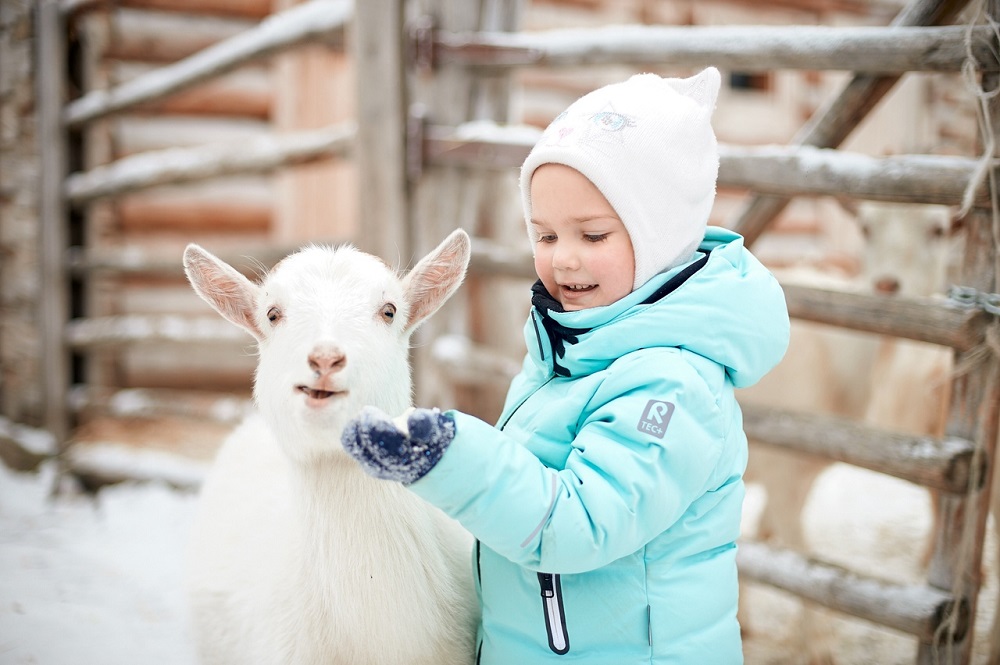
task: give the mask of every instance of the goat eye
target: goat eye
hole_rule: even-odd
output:
[[[381,317],[387,322],[391,323],[394,319],[396,311],[396,307],[391,303],[386,303],[381,310]]]
[[[271,307],[267,312],[267,316],[268,320],[272,323],[276,323],[281,317],[281,310],[277,307]]]

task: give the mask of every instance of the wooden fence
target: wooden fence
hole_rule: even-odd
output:
[[[888,28],[760,27],[590,29],[518,33],[519,3],[512,0],[365,1],[315,0],[273,16],[248,31],[113,89],[91,92],[67,104],[64,97],[66,18],[87,3],[43,0],[38,4],[39,114],[44,189],[42,193],[45,379],[48,429],[65,442],[75,410],[83,404],[114,408],[114,392],[70,385],[70,354],[123,344],[211,342],[233,337],[228,326],[197,320],[176,321],[146,317],[68,320],[68,277],[87,279],[98,273],[177,274],[176,257],[70,246],[65,220],[74,207],[146,188],[269,169],[350,153],[360,175],[361,247],[377,254],[407,258],[426,250],[455,225],[478,229],[485,210],[498,204],[497,172],[520,165],[535,135],[509,123],[511,76],[519,68],[649,64],[734,67],[742,71],[782,69],[845,70],[855,73],[841,93],[818,112],[784,148],[722,148],[719,185],[745,187],[755,192],[733,225],[752,244],[793,196],[826,194],[876,200],[958,204],[982,168],[978,159],[916,155],[875,158],[836,149],[905,72],[976,70],[984,91],[1000,86],[996,38],[991,28],[949,26],[965,3],[946,0],[913,0]],[[938,490],[940,516],[926,585],[901,585],[865,576],[794,553],[751,542],[740,546],[741,573],[829,607],[917,636],[920,663],[969,663],[1000,404],[1000,367],[996,353],[998,302],[995,190],[991,170],[970,200],[961,281],[965,290],[947,304],[789,287],[786,294],[793,317],[948,346],[965,372],[955,376],[946,437],[934,439],[897,435],[836,419],[747,408],[746,429],[751,437],[788,450],[854,464]],[[357,119],[342,125],[263,138],[251,144],[179,148],[129,157],[81,173],[67,173],[68,132],[108,115],[163,98],[251,60],[312,42],[338,39],[349,20],[357,81]],[[426,341],[452,335],[447,353],[432,343],[417,348],[418,388],[429,402],[448,376],[470,390],[503,381],[516,367],[491,350],[491,318],[509,315],[480,297],[493,280],[532,276],[530,256],[477,237],[469,285],[454,308],[422,332]],[[208,413],[213,406],[144,392],[143,408]],[[984,146],[998,125],[996,96],[984,103]],[[1000,0],[988,0],[987,14],[1000,17]]]

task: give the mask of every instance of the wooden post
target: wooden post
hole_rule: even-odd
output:
[[[57,0],[42,0],[36,5],[37,47],[37,113],[39,152],[41,165],[39,210],[41,227],[40,276],[42,297],[39,306],[41,337],[40,341],[45,405],[45,428],[56,438],[61,452],[68,440],[69,430],[68,390],[70,382],[70,362],[68,348],[64,341],[64,333],[69,314],[68,282],[64,262],[67,245],[67,209],[61,188],[67,172],[67,136],[62,121],[66,75],[66,31]]]
[[[352,39],[355,70],[358,129],[355,153],[355,164],[358,186],[359,235],[357,244],[363,249],[392,262],[398,257],[401,264],[409,263],[411,256],[411,245],[408,198],[409,192],[406,176],[406,137],[408,94],[405,73],[406,52],[405,45],[404,0],[367,0],[356,3]]]
[[[966,599],[970,616],[976,616],[979,591],[982,584],[981,569],[1000,416],[1000,357],[985,344],[981,349],[955,354],[955,366],[970,370],[956,377],[953,382],[947,435],[965,438],[975,443],[984,469],[983,475],[971,484],[967,494],[938,497],[933,556],[929,566],[928,583]],[[996,209],[988,203],[986,207],[974,207],[964,220],[966,234],[958,284],[985,293],[996,293],[1000,287]],[[952,640],[947,621],[932,644],[921,644],[917,662],[922,664],[953,663],[964,665],[970,662],[974,636],[972,628],[962,639]],[[994,96],[989,99],[984,119],[993,134],[1000,132],[1000,100]],[[984,72],[981,77],[981,88],[987,92],[996,91],[1000,85],[1000,76],[995,72]],[[984,7],[988,17],[1000,17],[1000,0],[988,0]],[[1000,336],[1000,322],[994,315],[989,334]],[[990,177],[989,185],[996,198],[995,180]],[[994,160],[1000,153],[994,145]]]
[[[282,54],[275,59],[273,84],[276,90],[272,111],[272,122],[278,132],[318,129],[355,118],[352,73],[346,53],[322,44],[310,44]],[[329,158],[317,163],[292,167],[279,173],[276,184],[277,197],[272,235],[279,243],[304,243],[321,239],[349,239],[355,235],[356,203],[356,188],[353,164],[338,158]],[[275,0],[275,10],[284,11],[297,4],[299,0]]]
[[[432,345],[446,332],[464,335],[479,344],[507,352],[514,346],[519,359],[523,354],[520,332],[529,296],[527,285],[511,298],[510,289],[497,280],[470,275],[456,297],[419,331],[414,356],[417,403],[455,407],[490,421],[498,416],[507,385],[453,385],[432,359]],[[519,213],[513,170],[505,175],[481,170],[473,171],[452,167],[426,168],[414,194],[418,253],[429,249],[456,227],[463,227],[475,239],[487,237],[505,245],[504,234],[512,234],[519,247],[528,246]],[[487,120],[503,124],[509,120],[509,72],[486,73],[459,66],[440,64],[429,77],[416,81],[429,123],[456,126],[472,120]],[[521,3],[516,0],[423,0],[419,15],[435,18],[434,28],[446,31],[510,31],[518,29]]]

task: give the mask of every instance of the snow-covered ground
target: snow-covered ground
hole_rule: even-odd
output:
[[[0,665],[28,664],[49,665],[193,665],[195,661],[183,594],[183,552],[195,505],[195,496],[154,482],[105,487],[95,498],[71,493],[54,501],[48,498],[55,470],[49,465],[36,474],[13,473],[0,465]],[[907,580],[919,580],[920,543],[929,526],[926,494],[912,485],[837,464],[820,478],[807,509],[810,537],[816,547],[835,554],[835,561],[867,572]],[[788,596],[761,588],[750,588],[750,604],[754,631],[746,643],[747,665],[793,664],[802,662],[802,654],[790,647],[789,631],[794,629],[796,605]],[[914,663],[914,640],[852,619],[834,618],[840,665],[889,665]],[[981,633],[989,628],[996,596],[994,544],[991,540],[988,565],[990,580],[983,594],[984,614],[977,623]],[[747,500],[747,521],[751,524],[763,498],[761,492],[752,487]],[[974,663],[986,663],[981,647]]]
[[[50,464],[37,474],[15,473],[0,465],[0,663],[12,665],[187,665],[196,663],[185,611],[183,588],[183,549],[196,500],[193,494],[176,491],[157,483],[110,486],[100,491],[96,498],[78,494],[49,500],[55,470]]]

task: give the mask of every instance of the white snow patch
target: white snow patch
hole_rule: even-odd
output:
[[[76,495],[49,498],[55,475],[54,462],[47,462],[38,473],[15,473],[0,465],[0,664],[27,664],[134,665],[141,662],[168,665],[193,665],[196,661],[188,626],[183,588],[183,550],[194,507],[194,496],[158,484],[122,485],[105,488],[95,497]]]

